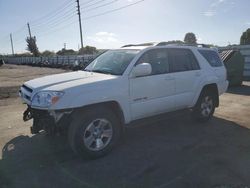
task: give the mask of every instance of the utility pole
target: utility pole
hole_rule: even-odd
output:
[[[32,38],[30,27],[29,23],[27,23],[29,34],[30,38]]]
[[[66,43],[64,43],[64,48],[66,51]]]
[[[12,54],[14,57],[14,49],[13,45],[12,34],[10,34],[10,38],[12,50]]]
[[[77,13],[79,17],[79,22],[80,32],[81,44],[81,48],[83,48],[83,43],[82,30],[81,17],[80,7],[79,0],[76,0],[77,4]]]

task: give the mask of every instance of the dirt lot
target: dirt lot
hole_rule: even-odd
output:
[[[189,188],[204,188],[208,187],[225,188],[250,188],[250,82],[245,82],[243,87],[232,88],[220,98],[220,106],[216,111],[215,116],[210,122],[203,124],[194,123],[187,113],[173,115],[153,123],[127,128],[124,136],[119,146],[111,153],[105,157],[97,160],[87,161],[73,155],[64,137],[50,138],[44,135],[31,136],[29,132],[30,122],[24,123],[21,117],[25,107],[15,95],[0,100],[0,147],[2,151],[0,158],[0,187],[16,187],[21,188],[34,187],[38,188],[51,187],[59,188],[74,187],[106,188],[129,187],[140,187],[144,188],[151,187],[161,188],[165,187],[176,188],[182,187]],[[62,70],[25,67],[12,67],[0,68],[0,87],[20,86],[23,81],[46,74],[62,72]]]

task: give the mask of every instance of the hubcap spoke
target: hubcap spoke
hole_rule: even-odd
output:
[[[203,101],[201,105],[201,112],[203,116],[209,116],[212,111],[213,103],[213,101],[211,97],[207,96],[203,99]]]
[[[84,139],[85,141],[85,143],[87,147],[91,147],[94,142],[96,141],[93,135],[91,134],[90,136]]]
[[[87,128],[86,130],[90,132],[90,133],[94,133],[95,129],[95,127],[93,123],[93,121]]]
[[[103,140],[99,138],[97,139],[96,140],[96,149],[102,148],[104,145],[103,141],[101,141]]]
[[[113,135],[113,131],[111,123],[108,120],[104,119],[95,119],[88,125],[84,133],[84,135],[83,140],[86,147],[90,150],[94,151],[98,151],[104,148],[109,144],[111,140]]]
[[[104,130],[102,134],[102,137],[110,138],[112,135],[112,130],[108,129],[109,130]]]

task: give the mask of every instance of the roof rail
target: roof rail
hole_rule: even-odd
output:
[[[198,44],[200,43],[195,44],[181,43],[174,43],[164,42],[165,41],[157,43],[151,42],[147,43],[135,44],[130,44],[122,46],[121,48],[131,47],[146,46],[166,46],[170,45],[175,46],[190,46],[199,47],[206,48],[210,48],[210,46],[206,44]]]
[[[141,44],[130,44],[122,46],[121,48],[130,47],[143,46],[152,46],[156,44],[154,43],[143,43]]]
[[[164,46],[168,45],[183,46],[193,46],[197,47],[210,48],[210,46],[206,44],[195,44],[181,43],[171,43],[165,42],[161,42],[156,45],[157,46]]]

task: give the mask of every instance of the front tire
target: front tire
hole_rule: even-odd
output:
[[[197,121],[201,122],[205,122],[209,120],[213,116],[215,109],[215,98],[212,92],[208,91],[203,91],[200,96],[195,106],[192,110],[192,118]]]
[[[85,158],[91,158],[93,159],[101,157],[105,155],[112,150],[117,143],[120,137],[121,131],[121,124],[118,118],[110,109],[101,107],[96,107],[98,108],[93,108],[85,111],[77,112],[74,116],[68,132],[69,143],[72,149],[76,154],[80,155]]]

